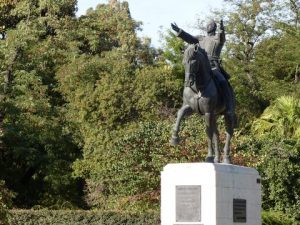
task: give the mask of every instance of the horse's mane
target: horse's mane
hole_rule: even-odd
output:
[[[184,52],[183,63],[183,64],[187,63],[194,57],[195,51],[195,46],[193,43],[192,45],[188,45],[188,46]]]
[[[204,57],[208,59],[208,58],[207,54],[205,50],[201,48],[199,44],[192,44],[188,46],[184,53],[184,55],[183,62],[186,63],[190,61],[192,59],[198,56],[197,55],[197,54],[201,54],[205,56]]]
[[[189,74],[191,71],[191,67],[194,72],[195,77],[196,87],[200,89],[200,86],[207,85],[207,83],[213,75],[210,65],[210,63],[206,52],[204,49],[203,50],[199,44],[193,44],[188,46],[184,53],[183,64],[186,65],[190,65]],[[192,63],[192,59],[197,61],[197,63]]]

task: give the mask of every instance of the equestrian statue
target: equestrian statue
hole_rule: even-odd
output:
[[[194,113],[196,113],[204,116],[206,127],[206,131],[208,138],[208,153],[206,158],[206,162],[219,163],[221,158],[219,147],[219,136],[216,119],[218,115],[224,115],[226,132],[226,139],[224,147],[223,163],[231,164],[230,151],[230,143],[236,123],[236,116],[234,111],[235,107],[235,99],[233,90],[228,80],[230,78],[229,74],[225,71],[221,65],[220,54],[225,41],[225,28],[221,19],[219,32],[216,32],[217,24],[212,19],[207,25],[207,37],[194,37],[178,27],[175,22],[171,24],[172,29],[176,32],[177,36],[181,38],[190,45],[187,48],[184,53],[183,63],[185,70],[185,83],[183,93],[183,103],[177,114],[177,117],[170,142],[173,146],[179,144],[179,132],[182,119]]]

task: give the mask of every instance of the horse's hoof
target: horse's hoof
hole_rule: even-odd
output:
[[[219,156],[215,156],[214,161],[214,163],[220,163],[220,157]]]
[[[177,136],[176,138],[176,136],[172,136],[170,140],[170,144],[173,146],[175,146],[179,144],[180,140],[181,139]]]
[[[205,160],[205,162],[212,163],[214,163],[214,157],[212,156],[207,156]]]
[[[224,164],[231,164],[231,160],[230,156],[224,156],[223,161]]]

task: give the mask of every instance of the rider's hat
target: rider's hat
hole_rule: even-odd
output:
[[[214,20],[210,20],[207,24],[207,33],[211,33],[216,31],[217,25]]]

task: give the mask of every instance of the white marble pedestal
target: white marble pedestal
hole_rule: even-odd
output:
[[[258,173],[255,169],[227,164],[199,163],[182,163],[180,164],[168,164],[161,173],[161,225],[261,225],[261,190],[260,177]]]

